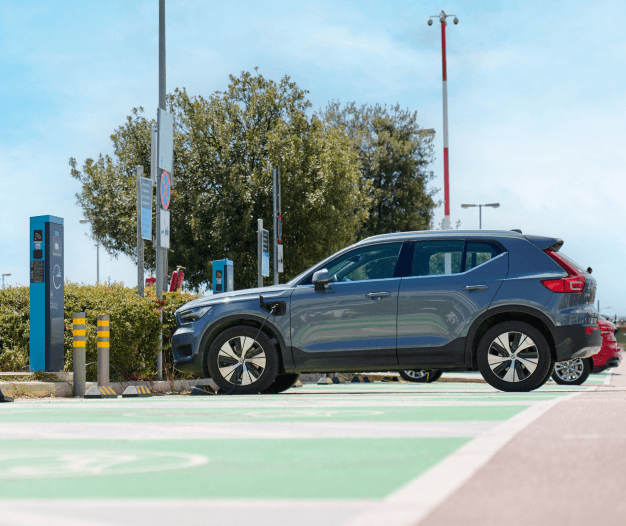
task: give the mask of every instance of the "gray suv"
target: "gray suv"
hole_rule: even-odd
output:
[[[292,387],[300,373],[355,372],[424,369],[453,370],[479,370],[487,382],[501,391],[528,391],[538,388],[550,378],[556,362],[589,357],[601,350],[601,336],[596,324],[599,315],[593,305],[597,285],[589,269],[585,270],[558,251],[564,242],[556,238],[524,235],[519,231],[454,231],[405,232],[371,237],[338,252],[283,285],[244,290],[204,297],[186,304],[176,311],[177,329],[171,340],[176,369],[212,378],[224,393],[277,393]]]

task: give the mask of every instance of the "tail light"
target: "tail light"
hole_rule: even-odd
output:
[[[550,250],[546,250],[545,253],[550,257],[562,268],[568,273],[568,276],[560,279],[542,280],[541,283],[553,292],[568,293],[581,293],[584,289],[586,281],[584,276],[575,268],[558,255],[557,253]]]

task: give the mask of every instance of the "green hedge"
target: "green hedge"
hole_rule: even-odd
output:
[[[147,289],[146,298],[139,298],[135,288],[129,288],[120,283],[107,283],[94,286],[65,283],[65,332],[64,339],[66,371],[72,371],[72,321],[74,312],[86,312],[87,338],[86,353],[87,363],[97,361],[96,336],[98,314],[108,314],[110,318],[110,361],[123,380],[133,380],[155,378],[155,366],[158,349],[159,311],[163,313],[163,337],[164,367],[167,377],[177,376],[171,367],[172,362],[170,338],[175,330],[174,310],[197,296],[186,293],[166,293],[161,301],[156,300],[153,287]],[[0,371],[19,371],[29,364],[29,287],[9,287],[0,291]],[[87,368],[88,379],[96,379],[96,365]],[[117,374],[111,369],[111,380],[117,380]]]

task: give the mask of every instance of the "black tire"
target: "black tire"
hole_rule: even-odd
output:
[[[420,383],[429,383],[435,381],[440,378],[442,372],[438,370],[423,370],[419,369],[417,370],[405,370],[399,372],[400,376],[405,380],[409,382]]]
[[[273,384],[277,377],[279,361],[278,352],[275,346],[268,336],[257,328],[242,325],[227,329],[215,339],[208,350],[207,363],[210,375],[224,394],[257,394],[265,391]]]
[[[479,343],[477,353],[478,367],[485,381],[497,389],[507,392],[527,392],[538,388],[548,380],[552,362],[550,348],[545,338],[539,330],[524,322],[512,321],[500,323],[488,330]]]
[[[277,394],[285,391],[292,387],[298,380],[300,376],[300,373],[289,373],[277,375],[275,381],[262,393],[267,394]]]
[[[592,358],[588,359],[578,359],[565,362],[559,362],[555,365],[555,369],[552,375],[553,380],[558,384],[563,385],[581,385],[587,380],[591,372],[592,366]]]

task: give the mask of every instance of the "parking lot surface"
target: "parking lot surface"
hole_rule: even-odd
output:
[[[503,393],[475,380],[477,375],[445,375],[458,381],[426,384],[388,383],[325,385],[309,385],[278,395],[244,396],[163,396],[140,399],[18,401],[0,405],[0,507],[0,525],[43,524],[55,525],[216,524],[222,525],[339,524],[376,524],[459,523],[485,523],[477,505],[495,475],[485,472],[520,434],[530,432],[549,415],[562,419],[558,409],[581,399],[589,412],[594,410],[593,396],[613,396],[611,383],[618,377],[610,374],[592,375],[584,385],[572,388],[551,383],[532,393]],[[505,461],[497,471],[507,492],[522,481],[517,462],[532,463],[532,458]],[[568,442],[577,447],[580,434],[594,434],[592,429],[580,429]],[[557,462],[550,467],[558,475]],[[533,442],[530,449],[543,450]]]

